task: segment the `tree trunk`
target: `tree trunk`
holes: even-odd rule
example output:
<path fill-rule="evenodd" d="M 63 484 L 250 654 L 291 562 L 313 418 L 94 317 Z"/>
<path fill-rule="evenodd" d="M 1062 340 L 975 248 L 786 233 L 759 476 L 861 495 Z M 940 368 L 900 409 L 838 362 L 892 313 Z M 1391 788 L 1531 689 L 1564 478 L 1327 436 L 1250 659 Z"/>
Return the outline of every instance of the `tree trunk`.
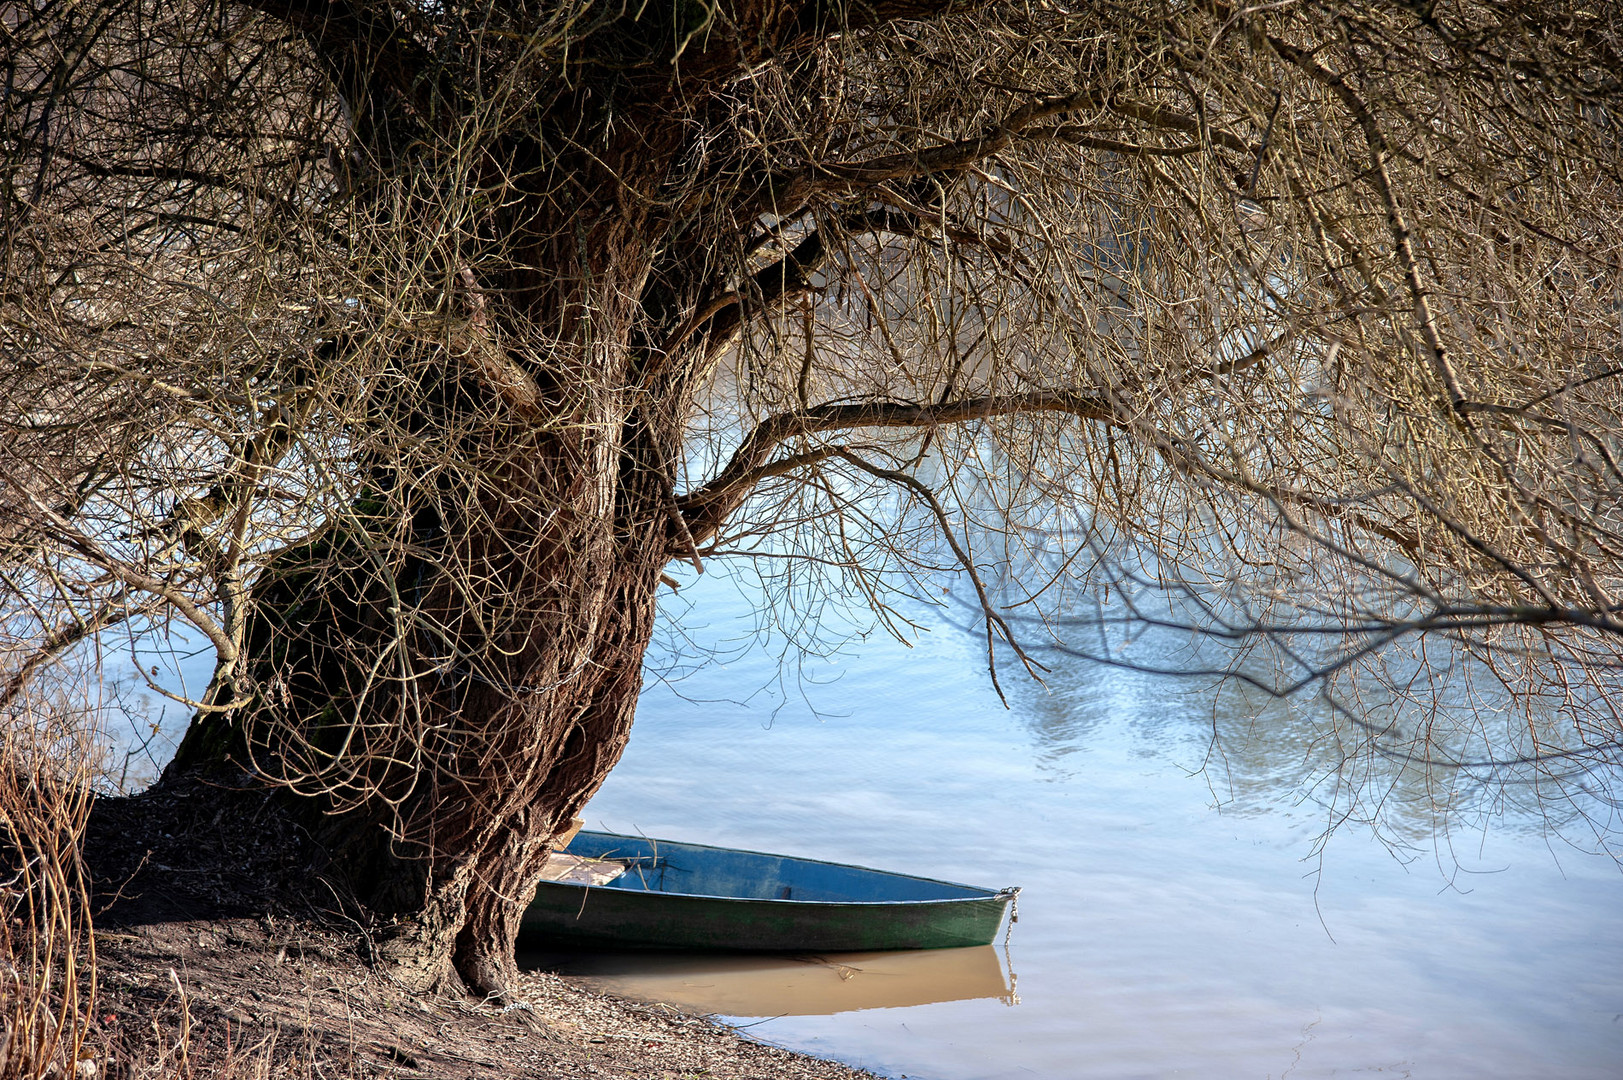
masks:
<path fill-rule="evenodd" d="M 455 537 L 448 547 L 466 561 L 458 573 L 443 568 L 410 615 L 454 630 L 463 665 L 413 637 L 394 638 L 377 612 L 389 599 L 377 581 L 341 561 L 334 573 L 331 544 L 294 553 L 304 566 L 276 568 L 259 588 L 247 668 L 262 689 L 255 705 L 236 714 L 196 719 L 165 776 L 171 784 L 229 769 L 286 784 L 328 860 L 327 875 L 381 919 L 377 955 L 409 984 L 426 988 L 444 981 L 451 969 L 480 994 L 504 994 L 515 976 L 513 946 L 523 908 L 533 893 L 551 840 L 577 815 L 620 756 L 629 735 L 665 552 L 665 523 L 657 477 L 616 461 L 619 440 L 603 440 L 590 471 L 575 473 L 571 487 L 597 491 L 598 509 L 546 543 L 518 534 L 516 522 Z M 357 669 L 389 653 L 403 653 L 411 674 L 362 690 L 355 685 Z M 477 581 L 498 581 L 507 613 L 457 609 L 453 599 Z M 314 607 L 320 619 L 292 626 Z"/>
<path fill-rule="evenodd" d="M 600 150 L 592 162 L 559 163 L 573 188 L 598 193 L 563 213 L 550 189 L 512 210 L 533 240 L 507 243 L 524 257 L 496 283 L 501 307 L 474 298 L 477 318 L 520 320 L 558 334 L 547 362 L 498 350 L 415 359 L 417 377 L 385 419 L 439 456 L 371 461 L 374 491 L 312 541 L 282 554 L 256 584 L 243 666 L 254 704 L 233 713 L 200 714 L 188 732 L 165 779 L 242 770 L 288 789 L 329 858 L 327 873 L 380 919 L 376 954 L 409 984 L 429 988 L 455 972 L 478 993 L 505 995 L 515 975 L 514 939 L 551 842 L 596 790 L 627 744 L 671 529 L 671 478 L 681 440 L 686 392 L 680 371 L 649 374 L 633 336 L 645 307 L 654 231 L 625 186 L 640 175 L 651 190 L 661 177 L 655 139 L 627 139 L 627 157 Z"/>

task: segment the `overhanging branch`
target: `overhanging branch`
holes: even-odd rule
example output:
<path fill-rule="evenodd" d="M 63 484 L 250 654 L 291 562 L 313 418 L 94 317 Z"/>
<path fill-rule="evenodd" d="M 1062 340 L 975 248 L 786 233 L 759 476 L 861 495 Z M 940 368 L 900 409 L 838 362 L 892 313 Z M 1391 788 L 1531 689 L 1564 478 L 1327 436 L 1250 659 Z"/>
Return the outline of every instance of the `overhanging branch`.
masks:
<path fill-rule="evenodd" d="M 810 450 L 768 463 L 772 450 L 787 439 L 861 428 L 928 428 L 1018 414 L 1065 413 L 1082 419 L 1123 424 L 1107 398 L 1055 390 L 968 398 L 933 405 L 897 402 L 829 404 L 767 417 L 752 430 L 721 472 L 707 483 L 677 501 L 695 543 L 702 544 L 715 534 L 759 482 L 836 453 L 836 449 Z"/>
<path fill-rule="evenodd" d="M 1003 616 L 995 608 L 970 554 L 955 534 L 948 514 L 933 490 L 910 473 L 880 467 L 851 452 L 842 450 L 837 455 L 857 468 L 875 477 L 897 485 L 911 492 L 929 508 L 957 561 L 973 585 L 983 616 L 986 634 L 988 671 L 995 691 L 1007 708 L 1007 700 L 997 676 L 996 661 L 996 640 L 999 636 L 1011 647 L 1030 675 L 1040 680 L 1039 670 L 1046 670 L 1029 656 L 1016 639 Z"/>
<path fill-rule="evenodd" d="M 862 161 L 813 163 L 796 172 L 771 177 L 745 207 L 742 216 L 750 219 L 768 213 L 777 216 L 795 213 L 819 192 L 861 190 L 891 180 L 960 172 L 1007 148 L 1018 135 L 1039 121 L 1097 105 L 1100 100 L 1089 92 L 1041 97 L 1019 106 L 975 136 L 895 154 L 883 155 Z"/>
<path fill-rule="evenodd" d="M 1177 156 L 1198 152 L 1209 145 L 1246 155 L 1255 155 L 1261 150 L 1228 131 L 1203 125 L 1195 118 L 1150 104 L 1085 91 L 1038 98 L 1019 106 L 976 136 L 861 161 L 814 163 L 797 172 L 773 176 L 745 209 L 745 216 L 790 214 L 799 211 L 814 194 L 830 191 L 848 192 L 869 189 L 887 181 L 959 173 L 1001 152 L 1019 137 L 1064 141 L 1130 155 Z M 1079 125 L 1036 126 L 1041 121 L 1086 109 L 1102 109 L 1153 128 L 1196 135 L 1200 141 L 1188 146 L 1162 147 L 1134 144 L 1098 138 Z"/>
<path fill-rule="evenodd" d="M 757 271 L 744 288 L 726 292 L 704 303 L 657 346 L 649 375 L 663 372 L 672 357 L 698 334 L 706 344 L 706 354 L 712 355 L 730 341 L 747 320 L 820 289 L 811 277 L 828 262 L 830 251 L 823 226 L 814 230 L 779 260 Z M 848 234 L 886 232 L 912 236 L 918 224 L 910 214 L 898 210 L 876 209 L 844 216 L 837 225 Z"/>

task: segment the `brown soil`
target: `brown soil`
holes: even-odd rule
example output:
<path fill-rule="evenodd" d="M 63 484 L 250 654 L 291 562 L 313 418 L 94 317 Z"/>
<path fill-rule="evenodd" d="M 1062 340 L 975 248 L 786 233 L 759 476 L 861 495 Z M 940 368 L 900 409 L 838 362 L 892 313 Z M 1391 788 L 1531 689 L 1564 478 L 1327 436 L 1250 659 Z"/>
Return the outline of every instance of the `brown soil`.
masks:
<path fill-rule="evenodd" d="M 333 893 L 326 905 L 310 896 L 311 853 L 272 799 L 260 793 L 194 793 L 184 797 L 157 791 L 134 798 L 102 801 L 87 838 L 86 853 L 100 893 L 96 936 L 99 995 L 90 1050 L 97 1058 L 93 1075 L 109 1078 L 179 1077 L 424 1078 L 491 1080 L 498 1077 L 783 1078 L 859 1080 L 872 1074 L 756 1042 L 723 1025 L 664 1006 L 633 1003 L 596 993 L 549 973 L 526 972 L 516 1002 L 500 1008 L 456 993 L 412 995 L 364 960 L 371 937 L 388 929 L 369 924 Z"/>

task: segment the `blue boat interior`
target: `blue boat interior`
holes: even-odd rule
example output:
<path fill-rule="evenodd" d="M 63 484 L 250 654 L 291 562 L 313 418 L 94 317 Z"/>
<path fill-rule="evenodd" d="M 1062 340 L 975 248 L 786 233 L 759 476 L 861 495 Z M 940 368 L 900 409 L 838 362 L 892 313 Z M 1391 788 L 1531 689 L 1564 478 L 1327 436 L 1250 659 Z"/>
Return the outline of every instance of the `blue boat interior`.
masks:
<path fill-rule="evenodd" d="M 876 903 L 990 898 L 998 895 L 990 890 L 829 862 L 583 831 L 567 847 L 568 854 L 589 859 L 607 859 L 626 864 L 625 873 L 600 887 L 626 891 L 827 903 L 854 902 Z"/>

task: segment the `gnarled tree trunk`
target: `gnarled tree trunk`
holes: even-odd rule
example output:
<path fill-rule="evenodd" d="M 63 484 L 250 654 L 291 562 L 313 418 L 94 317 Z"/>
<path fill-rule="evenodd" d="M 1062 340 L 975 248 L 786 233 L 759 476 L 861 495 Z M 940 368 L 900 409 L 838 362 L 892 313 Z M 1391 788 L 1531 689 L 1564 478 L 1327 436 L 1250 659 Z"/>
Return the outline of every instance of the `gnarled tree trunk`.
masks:
<path fill-rule="evenodd" d="M 166 782 L 243 769 L 286 785 L 329 857 L 329 873 L 385 921 L 378 952 L 409 983 L 430 987 L 455 972 L 478 992 L 503 994 L 515 974 L 512 943 L 552 841 L 597 789 L 627 742 L 676 510 L 670 480 L 682 436 L 686 389 L 681 371 L 651 372 L 637 338 L 657 230 L 641 209 L 663 176 L 657 140 L 628 131 L 621 148 L 556 164 L 540 176 L 588 192 L 561 209 L 550 186 L 509 204 L 505 246 L 523 257 L 493 280 L 464 275 L 471 338 L 464 351 L 442 350 L 406 362 L 412 375 L 377 417 L 436 453 L 368 463 L 374 487 L 349 518 L 278 558 L 255 585 L 247 646 L 235 685 L 251 702 L 236 710 L 199 714 L 168 771 Z M 498 345 L 505 320 L 551 328 L 555 346 L 545 367 L 515 360 Z"/>

